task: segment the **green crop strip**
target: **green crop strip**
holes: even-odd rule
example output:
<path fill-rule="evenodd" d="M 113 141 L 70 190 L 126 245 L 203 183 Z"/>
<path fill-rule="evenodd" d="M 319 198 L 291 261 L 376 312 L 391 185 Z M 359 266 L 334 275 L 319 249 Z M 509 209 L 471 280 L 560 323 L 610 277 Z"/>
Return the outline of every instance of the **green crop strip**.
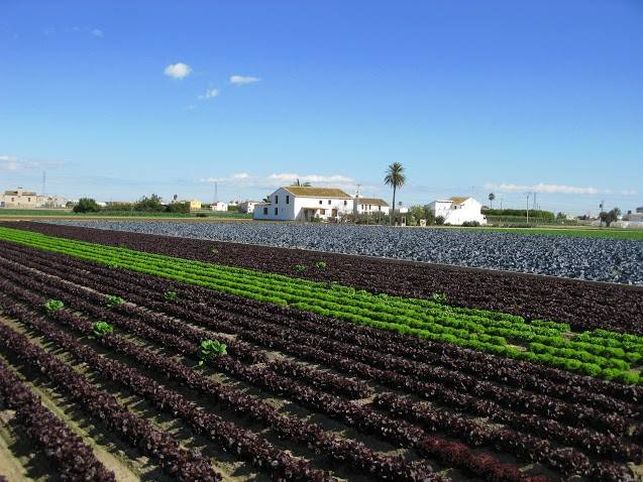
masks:
<path fill-rule="evenodd" d="M 0 228 L 0 239 L 35 248 L 67 255 L 113 267 L 123 268 L 261 301 L 275 303 L 348 321 L 353 323 L 420 337 L 433 341 L 446 342 L 507 357 L 542 363 L 587 375 L 629 383 L 643 383 L 639 368 L 643 350 L 643 337 L 600 330 L 573 333 L 567 324 L 537 320 L 529 323 L 519 316 L 485 310 L 456 307 L 428 300 L 415 299 L 372 293 L 333 283 L 320 283 L 287 276 L 184 259 L 56 237 L 8 228 Z"/>

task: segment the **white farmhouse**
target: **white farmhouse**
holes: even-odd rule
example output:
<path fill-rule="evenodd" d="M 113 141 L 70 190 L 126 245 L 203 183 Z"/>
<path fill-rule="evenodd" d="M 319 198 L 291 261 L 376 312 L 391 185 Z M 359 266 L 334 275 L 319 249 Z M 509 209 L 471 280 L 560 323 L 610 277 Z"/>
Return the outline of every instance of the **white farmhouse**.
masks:
<path fill-rule="evenodd" d="M 354 199 L 354 215 L 367 214 L 376 214 L 380 213 L 383 215 L 388 215 L 390 210 L 390 206 L 382 199 L 376 198 L 367 198 L 356 195 Z"/>
<path fill-rule="evenodd" d="M 353 213 L 353 198 L 340 189 L 302 186 L 288 186 L 279 188 L 268 197 L 269 202 L 256 204 L 252 218 L 259 220 L 305 221 L 337 219 L 341 215 Z"/>
<path fill-rule="evenodd" d="M 228 210 L 228 204 L 224 202 L 218 201 L 211 205 L 211 210 L 217 212 L 227 212 Z"/>
<path fill-rule="evenodd" d="M 257 201 L 244 201 L 239 204 L 239 211 L 243 213 L 251 214 L 254 213 L 255 207 L 259 204 L 261 204 Z"/>
<path fill-rule="evenodd" d="M 476 200 L 470 197 L 452 197 L 447 200 L 437 200 L 430 203 L 428 207 L 433 213 L 436 218 L 440 216 L 444 218 L 444 223 L 452 225 L 461 225 L 466 222 L 477 222 L 482 225 L 487 224 L 487 219 L 481 212 L 482 205 Z"/>

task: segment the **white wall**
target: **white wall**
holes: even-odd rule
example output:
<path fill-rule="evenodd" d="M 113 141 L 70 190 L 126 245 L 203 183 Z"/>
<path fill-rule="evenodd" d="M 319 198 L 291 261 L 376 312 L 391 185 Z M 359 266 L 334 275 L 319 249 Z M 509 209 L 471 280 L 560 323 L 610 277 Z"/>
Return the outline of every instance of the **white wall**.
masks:
<path fill-rule="evenodd" d="M 253 218 L 260 220 L 303 221 L 311 221 L 313 216 L 325 220 L 332 218 L 334 213 L 338 215 L 348 214 L 352 212 L 353 208 L 353 203 L 352 199 L 343 200 L 339 199 L 326 198 L 296 197 L 284 188 L 279 188 L 269 196 L 270 205 L 258 205 L 254 211 Z"/>
<path fill-rule="evenodd" d="M 483 225 L 487 223 L 486 216 L 482 215 L 481 210 L 482 206 L 479 202 L 472 198 L 468 198 L 461 204 L 456 204 L 451 201 L 441 200 L 435 201 L 429 204 L 429 208 L 433 213 L 435 217 L 442 216 L 445 220 L 445 224 L 456 225 L 461 225 L 465 222 L 471 222 L 476 221 Z"/>

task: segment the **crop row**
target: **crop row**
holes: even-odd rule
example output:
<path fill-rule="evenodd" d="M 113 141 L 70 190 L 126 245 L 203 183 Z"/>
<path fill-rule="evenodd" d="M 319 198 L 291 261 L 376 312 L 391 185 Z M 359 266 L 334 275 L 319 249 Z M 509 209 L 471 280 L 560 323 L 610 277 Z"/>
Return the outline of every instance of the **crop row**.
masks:
<path fill-rule="evenodd" d="M 526 437 L 527 445 L 523 445 L 523 451 L 527 451 L 531 450 L 531 457 L 535 457 L 542 461 L 548 461 L 558 467 L 565 471 L 574 471 L 579 470 L 584 466 L 577 461 L 580 460 L 586 460 L 582 458 L 582 454 L 575 455 L 573 451 L 571 453 L 569 450 L 561 452 L 555 451 L 551 452 L 543 450 L 542 446 L 534 445 L 534 437 Z M 516 439 L 517 434 L 514 435 L 514 440 L 521 440 L 520 438 Z M 511 431 L 505 431 L 504 434 L 511 434 Z M 604 467 L 604 465 L 599 464 L 598 467 Z M 283 382 L 281 382 L 281 386 L 283 389 Z M 593 442 L 597 442 L 596 438 Z M 240 373 L 237 371 L 237 376 Z M 554 454 L 552 459 L 552 453 Z"/>
<path fill-rule="evenodd" d="M 123 363 L 102 356 L 91 348 L 80 343 L 74 338 L 40 317 L 13 305 L 12 315 L 19 317 L 21 321 L 37 331 L 82 362 L 96 371 L 105 379 L 122 385 L 138 395 L 148 400 L 158 409 L 181 418 L 196 432 L 207 436 L 223 450 L 240 456 L 256 465 L 259 469 L 268 471 L 276 478 L 281 480 L 320 481 L 332 480 L 325 474 L 312 468 L 308 462 L 295 459 L 288 454 L 276 448 L 266 440 L 247 430 L 243 429 L 200 407 L 180 394 L 159 384 Z M 5 303 L 9 300 L 4 298 Z"/>
<path fill-rule="evenodd" d="M 339 463 L 348 463 L 357 469 L 383 480 L 429 481 L 434 480 L 442 480 L 439 476 L 431 474 L 422 465 L 404 462 L 401 458 L 381 456 L 362 444 L 353 440 L 340 438 L 328 433 L 318 425 L 300 420 L 292 416 L 282 414 L 275 408 L 263 401 L 245 393 L 240 389 L 217 382 L 184 365 L 131 342 L 117 334 L 101 336 L 98 341 L 101 345 L 127 357 L 167 379 L 174 380 L 204 394 L 213 401 L 233 410 L 238 415 L 248 417 L 265 426 L 273 428 L 284 438 L 288 438 L 314 448 L 327 455 Z M 88 334 L 92 333 L 92 326 L 91 322 L 63 309 L 53 314 L 50 319 L 63 324 L 81 333 Z M 11 315 L 19 318 L 26 307 L 15 306 L 15 302 L 8 301 L 6 296 L 0 294 L 0 300 L 4 301 L 3 309 Z M 20 297 L 32 306 L 41 303 L 45 298 L 32 293 L 22 292 Z M 29 312 L 32 317 L 35 313 L 32 308 Z M 8 289 L 13 295 L 16 290 Z"/>
<path fill-rule="evenodd" d="M 599 411 L 574 404 L 567 409 L 564 403 L 514 390 L 504 390 L 499 386 L 480 381 L 453 370 L 447 370 L 422 364 L 412 360 L 404 360 L 370 350 L 318 336 L 312 337 L 288 328 L 286 332 L 284 326 L 243 318 L 241 314 L 231 318 L 237 323 L 233 325 L 220 321 L 226 317 L 226 313 L 219 311 L 210 313 L 210 317 L 197 317 L 172 303 L 165 306 L 173 308 L 172 316 L 179 316 L 214 327 L 239 333 L 238 325 L 244 325 L 250 328 L 241 335 L 251 341 L 268 346 L 278 346 L 283 350 L 299 356 L 307 355 L 307 359 L 347 370 L 352 373 L 364 364 L 355 364 L 358 359 L 387 370 L 394 369 L 400 374 L 415 377 L 415 381 L 421 380 L 423 384 L 405 385 L 423 387 L 417 390 L 421 393 L 427 388 L 426 381 L 431 380 L 441 385 L 439 392 L 444 392 L 445 385 L 474 394 L 485 394 L 503 405 L 516 409 L 533 411 L 541 407 L 540 414 L 560 418 L 568 423 L 576 421 L 580 426 L 593 424 L 599 428 L 624 432 L 628 424 L 611 412 L 622 411 L 632 414 L 627 405 L 620 402 L 609 403 L 607 397 L 589 397 L 589 401 L 596 400 L 594 404 Z M 554 394 L 567 388 L 569 394 L 580 393 L 571 389 L 569 385 L 579 386 L 585 380 L 576 378 L 559 387 L 552 385 Z M 100 289 L 109 283 L 108 279 L 96 280 L 94 288 Z M 372 368 L 368 367 L 357 374 L 368 379 Z M 147 296 L 138 300 L 147 304 L 154 294 L 148 291 Z M 350 331 L 336 331 L 338 337 L 350 335 Z M 298 340 L 290 346 L 280 338 Z M 367 339 L 363 336 L 355 339 L 365 346 Z M 310 323 L 303 321 L 292 322 L 300 327 Z M 404 378 L 399 377 L 391 382 L 399 385 Z M 353 360 L 341 361 L 347 355 L 353 356 Z M 597 386 L 605 382 L 595 382 L 596 388 L 611 388 Z M 371 343 L 381 343 L 375 336 Z M 89 283 L 91 279 L 85 276 L 83 280 Z M 249 307 L 243 306 L 241 311 L 247 311 Z M 583 398 L 587 399 L 591 393 L 587 392 Z M 193 303 L 194 308 L 204 305 Z M 619 386 L 610 387 L 616 392 Z M 135 296 L 130 288 L 130 296 Z M 319 347 L 311 352 L 310 348 Z M 10 271 L 6 276 L 13 276 Z M 519 373 L 524 373 L 526 366 Z"/>
<path fill-rule="evenodd" d="M 295 274 L 299 277 L 326 282 L 334 281 L 372 291 L 407 297 L 428 298 L 435 293 L 443 293 L 451 303 L 469 307 L 482 307 L 537 319 L 552 319 L 571 323 L 575 330 L 601 328 L 643 334 L 643 288 L 530 275 L 421 263 L 405 262 L 388 259 L 327 253 L 225 242 L 99 229 L 95 229 L 40 223 L 21 222 L 4 224 L 22 229 L 114 246 L 125 246 L 133 249 L 290 275 L 295 273 L 294 266 L 303 266 L 308 268 Z M 318 261 L 324 262 L 324 269 L 313 268 Z M 604 302 L 596 303 L 597 298 Z"/>
<path fill-rule="evenodd" d="M 186 261 L 181 259 L 132 251 L 124 248 L 115 248 L 53 238 L 0 228 L 0 235 L 12 241 L 103 263 L 112 266 L 119 266 L 250 298 L 278 303 L 288 303 L 298 308 L 369 326 L 410 334 L 436 341 L 443 341 L 511 357 L 550 364 L 594 376 L 634 383 L 639 382 L 639 373 L 631 371 L 628 362 L 620 358 L 608 358 L 590 353 L 581 346 L 575 346 L 554 329 L 539 326 L 531 327 L 526 336 L 521 322 L 516 329 L 485 326 L 451 315 L 448 307 L 443 307 L 439 319 L 429 313 L 419 317 L 413 300 L 376 296 L 366 292 L 350 294 L 317 284 L 275 275 L 270 275 L 239 269 Z M 540 331 L 546 334 L 538 335 L 538 344 L 531 343 L 528 350 L 520 350 L 508 344 L 499 333 L 516 340 L 529 341 Z M 639 361 L 640 352 L 625 352 L 621 350 L 619 354 L 628 360 Z M 602 352 L 611 351 L 615 354 L 616 350 L 603 347 Z M 500 322 L 491 319 L 492 325 Z M 478 321 L 485 318 L 476 315 Z"/>
<path fill-rule="evenodd" d="M 183 481 L 212 481 L 221 480 L 221 475 L 214 470 L 206 459 L 201 456 L 182 449 L 171 436 L 154 428 L 149 422 L 133 414 L 125 408 L 110 394 L 93 386 L 89 380 L 55 356 L 30 342 L 27 337 L 0 323 L 0 346 L 15 355 L 20 361 L 38 371 L 64 390 L 69 397 L 82 406 L 85 411 L 92 416 L 92 420 L 100 421 L 110 429 L 117 432 L 130 443 L 157 461 L 167 474 Z"/>
<path fill-rule="evenodd" d="M 414 361 L 397 359 L 377 352 L 350 345 L 320 336 L 311 337 L 304 333 L 267 323 L 235 316 L 234 332 L 249 341 L 272 348 L 278 348 L 287 353 L 370 379 L 383 379 L 396 388 L 403 387 L 415 393 L 438 393 L 445 397 L 452 393 L 451 397 L 462 400 L 462 389 L 473 394 L 485 396 L 515 410 L 527 410 L 583 426 L 589 424 L 606 430 L 626 432 L 627 423 L 613 413 L 615 405 L 626 410 L 627 405 L 617 402 L 607 405 L 604 412 L 580 406 L 576 404 L 568 406 L 564 403 L 520 391 L 510 390 L 454 372 L 418 363 Z M 220 322 L 225 314 L 218 312 L 209 317 L 197 318 L 186 310 L 174 309 L 171 314 L 205 324 L 217 329 L 230 329 L 231 325 Z M 78 307 L 83 306 L 95 315 L 100 316 L 93 305 L 81 301 Z M 52 287 L 40 287 L 52 295 L 66 296 Z M 109 279 L 95 281 L 94 289 L 105 287 Z M 149 303 L 152 292 L 149 296 L 137 299 L 143 303 Z M 239 333 L 238 325 L 248 325 L 248 330 Z M 103 316 L 116 321 L 112 312 L 106 312 Z M 392 369 L 398 371 L 383 377 L 381 373 Z M 85 276 L 78 280 L 89 283 L 90 279 Z M 456 388 L 460 393 L 449 390 L 446 386 Z M 15 277 L 16 273 L 8 272 L 7 277 Z M 82 297 L 97 295 L 87 292 Z M 453 399 L 447 399 L 447 404 L 454 404 Z M 102 304 L 99 297 L 94 305 Z M 345 356 L 352 356 L 352 360 L 345 360 Z M 154 316 L 151 323 L 160 318 Z M 371 364 L 365 366 L 357 361 Z M 472 403 L 477 399 L 469 397 Z M 340 337 L 345 332 L 337 332 Z M 134 296 L 130 288 L 129 295 Z M 186 351 L 195 350 L 189 347 Z M 66 276 L 73 277 L 69 272 Z M 605 397 L 598 399 L 605 401 Z"/>
<path fill-rule="evenodd" d="M 387 441 L 407 447 L 412 447 L 425 456 L 435 458 L 443 463 L 464 469 L 474 474 L 492 477 L 497 480 L 512 481 L 525 480 L 515 466 L 500 463 L 492 457 L 476 455 L 464 444 L 447 441 L 439 437 L 423 435 L 422 431 L 410 424 L 394 420 L 378 413 L 371 408 L 343 400 L 339 397 L 326 393 L 273 373 L 269 370 L 258 365 L 249 366 L 229 357 L 212 360 L 212 365 L 218 370 L 273 394 L 286 397 L 305 407 L 338 420 L 365 433 L 374 434 Z M 166 344 L 166 349 L 175 347 Z M 148 335 L 154 336 L 150 331 Z"/>
<path fill-rule="evenodd" d="M 41 447 L 56 467 L 62 480 L 90 480 L 98 482 L 111 482 L 116 480 L 113 473 L 105 468 L 98 460 L 91 449 L 58 418 L 49 410 L 42 405 L 39 397 L 32 392 L 9 367 L 4 361 L 0 358 L 0 401 L 5 407 L 15 411 L 15 420 L 37 447 Z"/>

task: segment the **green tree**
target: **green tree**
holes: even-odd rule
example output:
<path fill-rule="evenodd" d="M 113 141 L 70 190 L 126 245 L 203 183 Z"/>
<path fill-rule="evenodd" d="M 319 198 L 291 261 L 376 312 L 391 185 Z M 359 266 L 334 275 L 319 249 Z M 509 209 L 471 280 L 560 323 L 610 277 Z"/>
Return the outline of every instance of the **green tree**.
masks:
<path fill-rule="evenodd" d="M 404 168 L 401 163 L 395 162 L 388 166 L 384 180 L 384 184 L 391 186 L 393 189 L 391 209 L 392 209 L 391 218 L 391 225 L 393 225 L 395 221 L 395 205 L 396 193 L 397 189 L 402 187 L 406 181 L 406 176 L 404 173 Z"/>
<path fill-rule="evenodd" d="M 94 199 L 90 198 L 81 198 L 78 202 L 73 208 L 73 212 L 77 213 L 98 212 L 102 209 L 100 207 Z"/>
<path fill-rule="evenodd" d="M 161 204 L 161 197 L 153 193 L 150 197 L 144 196 L 136 202 L 134 206 L 134 210 L 139 211 L 162 211 L 166 208 Z"/>
<path fill-rule="evenodd" d="M 490 202 L 490 208 L 493 209 L 493 202 L 495 199 L 496 198 L 494 193 L 489 193 L 488 198 Z"/>
<path fill-rule="evenodd" d="M 621 211 L 617 206 L 608 212 L 603 211 L 598 215 L 602 223 L 605 223 L 606 227 L 610 227 L 611 223 L 617 220 L 619 215 L 621 214 Z"/>

